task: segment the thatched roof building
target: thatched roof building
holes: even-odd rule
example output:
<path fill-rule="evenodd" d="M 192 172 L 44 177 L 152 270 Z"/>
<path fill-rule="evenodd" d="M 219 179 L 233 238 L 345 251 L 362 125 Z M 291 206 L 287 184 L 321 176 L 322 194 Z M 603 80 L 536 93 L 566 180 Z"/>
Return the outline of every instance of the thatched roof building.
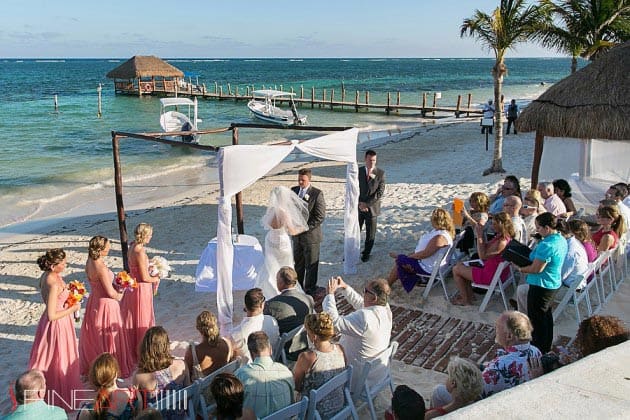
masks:
<path fill-rule="evenodd" d="M 543 136 L 591 139 L 630 140 L 630 41 L 613 49 L 585 67 L 554 85 L 524 109 L 517 121 L 518 130 L 524 132 L 534 131 Z"/>
<path fill-rule="evenodd" d="M 159 95 L 177 94 L 177 84 L 179 79 L 183 79 L 185 73 L 168 63 L 155 56 L 134 56 L 119 66 L 107 73 L 106 77 L 114 79 L 115 93 L 138 95 L 161 94 Z"/>
<path fill-rule="evenodd" d="M 185 74 L 180 70 L 168 63 L 155 56 L 134 56 L 119 66 L 107 73 L 106 77 L 113 79 L 129 79 L 158 77 L 175 78 L 182 78 Z"/>

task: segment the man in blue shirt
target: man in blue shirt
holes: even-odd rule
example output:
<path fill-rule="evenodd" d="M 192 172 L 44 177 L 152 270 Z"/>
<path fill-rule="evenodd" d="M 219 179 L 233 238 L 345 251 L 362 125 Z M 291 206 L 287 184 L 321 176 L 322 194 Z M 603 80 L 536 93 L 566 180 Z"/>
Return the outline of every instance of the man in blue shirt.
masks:
<path fill-rule="evenodd" d="M 15 411 L 4 418 L 4 420 L 20 420 L 33 419 L 64 420 L 68 418 L 64 410 L 55 406 L 49 405 L 42 400 L 46 394 L 46 383 L 45 378 L 42 373 L 38 370 L 33 369 L 20 375 L 16 381 L 15 386 L 15 397 L 18 405 Z"/>

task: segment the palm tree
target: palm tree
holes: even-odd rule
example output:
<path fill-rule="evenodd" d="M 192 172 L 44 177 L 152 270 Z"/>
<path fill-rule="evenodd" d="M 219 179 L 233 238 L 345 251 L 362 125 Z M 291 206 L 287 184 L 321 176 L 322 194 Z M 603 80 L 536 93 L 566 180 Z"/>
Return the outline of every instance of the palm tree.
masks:
<path fill-rule="evenodd" d="M 536 39 L 540 34 L 542 30 L 549 22 L 549 7 L 544 5 L 531 5 L 527 6 L 525 0 L 500 0 L 500 5 L 489 15 L 476 9 L 473 16 L 464 20 L 460 29 L 460 36 L 463 37 L 467 35 L 477 39 L 489 49 L 493 51 L 495 56 L 495 63 L 492 69 L 492 74 L 494 81 L 494 102 L 497 108 L 495 115 L 495 139 L 492 166 L 484 171 L 484 175 L 499 172 L 505 172 L 502 166 L 502 151 L 503 135 L 500 102 L 502 91 L 503 79 L 508 71 L 504 61 L 505 56 L 508 50 L 513 48 L 519 43 L 525 42 Z"/>
<path fill-rule="evenodd" d="M 546 29 L 541 42 L 543 46 L 554 49 L 560 52 L 571 54 L 572 59 L 571 70 L 573 74 L 577 69 L 577 57 L 580 56 L 587 59 L 592 60 L 615 45 L 627 41 L 630 37 L 630 2 L 626 0 L 560 0 L 557 4 L 550 0 L 541 0 L 541 4 L 551 8 L 553 15 L 559 19 L 559 25 L 551 25 Z"/>

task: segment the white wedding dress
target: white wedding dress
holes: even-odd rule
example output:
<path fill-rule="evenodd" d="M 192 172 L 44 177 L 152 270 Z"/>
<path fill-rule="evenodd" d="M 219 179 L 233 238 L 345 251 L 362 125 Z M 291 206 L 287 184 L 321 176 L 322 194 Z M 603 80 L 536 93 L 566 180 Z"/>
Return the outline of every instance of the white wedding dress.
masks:
<path fill-rule="evenodd" d="M 264 266 L 260 271 L 256 280 L 256 287 L 261 288 L 267 301 L 279 294 L 276 284 L 276 275 L 280 268 L 284 266 L 294 267 L 294 263 L 291 238 L 289 231 L 293 234 L 297 234 L 307 230 L 308 209 L 307 204 L 288 188 L 284 187 L 276 187 L 271 191 L 270 204 L 261 222 L 267 232 L 264 243 Z"/>

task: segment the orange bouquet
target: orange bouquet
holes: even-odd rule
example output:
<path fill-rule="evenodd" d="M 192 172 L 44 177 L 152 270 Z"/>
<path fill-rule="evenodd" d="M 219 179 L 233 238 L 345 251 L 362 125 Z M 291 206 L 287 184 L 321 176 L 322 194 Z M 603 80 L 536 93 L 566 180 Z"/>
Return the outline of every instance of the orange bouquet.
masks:
<path fill-rule="evenodd" d="M 84 283 L 77 280 L 73 280 L 68 283 L 69 294 L 65 302 L 64 306 L 69 308 L 81 302 L 84 298 L 89 296 L 89 293 L 88 293 Z M 75 321 L 79 322 L 80 316 L 76 311 L 74 314 Z"/>
<path fill-rule="evenodd" d="M 138 288 L 138 284 L 136 280 L 132 277 L 125 271 L 121 271 L 115 276 L 114 280 L 113 285 L 115 289 L 121 292 L 127 291 L 131 291 L 134 289 Z"/>

